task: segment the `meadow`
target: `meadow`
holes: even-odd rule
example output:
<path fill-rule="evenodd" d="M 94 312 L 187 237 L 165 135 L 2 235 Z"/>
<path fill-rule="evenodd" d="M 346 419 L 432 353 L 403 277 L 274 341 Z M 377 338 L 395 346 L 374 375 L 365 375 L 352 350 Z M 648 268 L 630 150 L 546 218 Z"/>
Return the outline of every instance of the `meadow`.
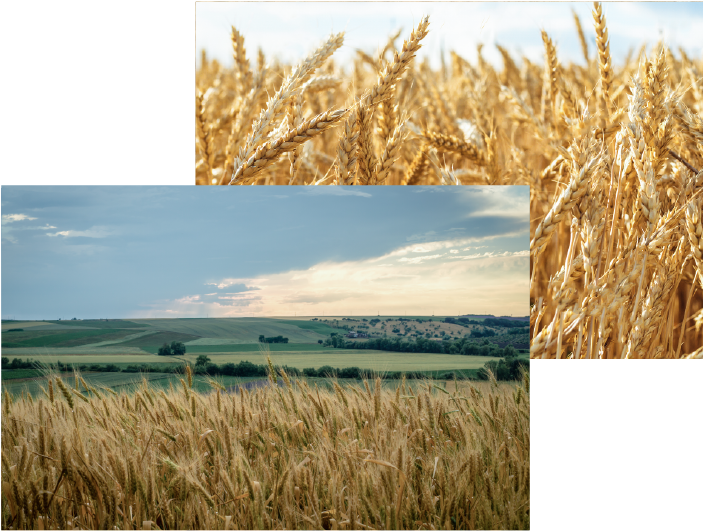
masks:
<path fill-rule="evenodd" d="M 227 394 L 220 383 L 211 380 L 209 394 L 197 393 L 190 371 L 176 386 L 158 389 L 146 379 L 128 392 L 109 390 L 80 377 L 70 387 L 60 378 L 51 377 L 39 398 L 2 396 L 2 527 L 18 529 L 256 529 L 292 528 L 313 529 L 395 529 L 418 528 L 475 529 L 529 529 L 529 400 L 529 378 L 516 385 L 493 382 L 442 387 L 431 383 L 411 387 L 401 380 L 394 389 L 384 386 L 380 379 L 343 387 L 333 382 L 331 390 L 291 379 L 283 371 L 269 373 L 268 385 Z"/>

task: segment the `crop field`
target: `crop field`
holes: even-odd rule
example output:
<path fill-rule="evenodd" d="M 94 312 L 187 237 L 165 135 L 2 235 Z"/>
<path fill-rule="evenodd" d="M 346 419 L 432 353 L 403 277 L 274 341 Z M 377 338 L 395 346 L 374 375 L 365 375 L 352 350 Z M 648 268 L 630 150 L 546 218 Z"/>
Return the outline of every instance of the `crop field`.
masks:
<path fill-rule="evenodd" d="M 17 369 L 15 370 L 3 370 L 0 372 L 1 376 L 3 382 L 11 380 L 20 379 L 40 377 L 43 376 L 43 371 L 36 369 Z"/>
<path fill-rule="evenodd" d="M 146 324 L 163 331 L 176 332 L 206 338 L 222 338 L 235 341 L 253 343 L 258 342 L 259 334 L 269 338 L 281 335 L 289 338 L 289 342 L 296 343 L 313 343 L 320 339 L 325 339 L 329 334 L 320 334 L 315 331 L 326 329 L 314 323 L 309 324 L 305 321 L 291 321 L 263 318 L 228 318 L 204 319 L 141 319 L 133 322 Z"/>
<path fill-rule="evenodd" d="M 295 367 L 300 369 L 307 368 L 317 368 L 327 365 L 337 368 L 356 367 L 380 372 L 442 370 L 459 369 L 477 369 L 483 366 L 487 361 L 496 361 L 500 359 L 486 356 L 472 356 L 441 354 L 433 354 L 390 352 L 370 350 L 338 349 L 307 352 L 271 352 L 271 358 L 276 365 Z M 265 362 L 264 354 L 248 353 L 207 353 L 212 361 L 217 364 L 230 363 L 238 363 L 242 361 L 249 361 L 256 364 L 261 364 Z M 185 359 L 194 363 L 197 355 L 186 353 Z"/>
<path fill-rule="evenodd" d="M 442 32 L 425 17 L 412 30 L 389 36 L 382 35 L 345 65 L 335 61 L 334 52 L 345 44 L 344 33 L 332 34 L 310 55 L 293 64 L 272 64 L 260 54 L 254 67 L 246 51 L 247 27 L 232 28 L 233 68 L 225 68 L 203 51 L 196 77 L 196 184 L 245 185 L 256 184 L 417 185 L 448 184 L 531 185 L 531 350 L 534 358 L 703 358 L 703 61 L 689 50 L 669 48 L 655 36 L 642 35 L 643 46 L 624 57 L 611 57 L 606 8 L 595 2 L 590 22 L 574 16 L 573 44 L 580 43 L 583 60 L 565 62 L 547 24 L 523 45 L 544 47 L 544 59 L 538 64 L 496 45 L 504 64 L 495 67 L 483 57 L 481 45 L 474 64 L 451 49 L 441 57 L 440 68 L 414 58 L 428 32 Z"/>
<path fill-rule="evenodd" d="M 22 348 L 2 348 L 2 357 L 29 357 L 47 359 L 65 356 L 70 357 L 79 357 L 84 359 L 87 357 L 100 357 L 104 361 L 106 356 L 152 356 L 138 347 L 125 347 L 118 344 L 112 344 L 105 346 L 96 347 L 96 344 L 90 344 L 79 347 L 63 348 L 42 347 Z"/>
<path fill-rule="evenodd" d="M 43 321 L 21 321 L 3 320 L 1 325 L 1 329 L 3 332 L 7 330 L 15 328 L 19 328 L 24 329 L 30 327 L 36 327 L 45 325 L 47 323 Z"/>
<path fill-rule="evenodd" d="M 11 349 L 7 353 L 3 348 L 3 357 L 11 358 L 16 357 L 24 359 L 31 358 L 38 362 L 49 364 L 53 364 L 59 361 L 68 364 L 103 364 L 119 362 L 125 364 L 158 363 L 173 363 L 175 358 L 148 354 L 138 350 L 134 353 L 128 353 L 122 354 L 118 352 L 109 352 L 102 354 L 97 354 L 88 351 L 84 354 L 76 354 L 74 349 L 67 353 L 63 353 L 58 349 L 54 349 L 52 353 L 42 354 L 42 349 Z M 33 354 L 30 352 L 37 351 Z"/>
<path fill-rule="evenodd" d="M 190 373 L 185 384 L 157 390 L 159 379 L 110 393 L 87 381 L 90 374 L 74 388 L 56 378 L 35 397 L 2 396 L 2 527 L 6 529 L 228 529 L 344 529 L 348 528 L 377 529 L 443 528 L 464 529 L 529 529 L 530 469 L 530 398 L 528 377 L 517 387 L 492 382 L 482 386 L 399 385 L 394 389 L 384 387 L 380 379 L 346 387 L 320 388 L 303 381 L 293 382 L 283 373 L 271 373 L 265 385 L 229 394 L 215 383 L 207 394 L 197 392 Z"/>
<path fill-rule="evenodd" d="M 164 373 L 147 373 L 143 375 L 136 373 L 127 373 L 119 372 L 115 373 L 98 372 L 94 373 L 85 373 L 81 375 L 87 383 L 94 386 L 111 388 L 116 390 L 122 387 L 128 386 L 132 386 L 141 382 L 142 377 L 148 380 L 158 380 L 167 378 L 171 378 L 175 375 Z M 24 390 L 36 397 L 42 395 L 41 388 L 46 388 L 47 379 L 43 374 L 28 381 L 15 381 L 11 380 L 3 383 L 3 390 L 8 392 L 13 395 L 19 394 Z M 69 387 L 75 387 L 74 377 L 64 373 L 61 377 Z"/>
<path fill-rule="evenodd" d="M 174 341 L 182 342 L 186 343 L 199 338 L 199 336 L 177 332 L 167 331 L 156 331 L 152 332 L 124 342 L 119 346 L 130 347 L 136 347 L 146 352 L 156 354 L 159 348 L 165 343 L 170 343 Z"/>
<path fill-rule="evenodd" d="M 87 320 L 51 321 L 46 321 L 63 326 L 80 327 L 86 327 L 104 329 L 117 329 L 142 328 L 149 325 L 138 323 L 134 321 L 118 319 L 103 320 L 93 319 L 85 319 Z"/>
<path fill-rule="evenodd" d="M 134 334 L 134 330 L 101 330 L 85 329 L 66 331 L 45 331 L 30 328 L 26 331 L 18 332 L 2 332 L 2 348 L 22 348 L 41 347 L 45 346 L 50 347 L 70 347 L 79 346 L 102 341 L 118 340 Z"/>
<path fill-rule="evenodd" d="M 257 343 L 239 344 L 221 344 L 211 345 L 191 343 L 187 345 L 187 353 L 194 354 L 219 353 L 217 354 L 247 352 L 259 352 L 261 349 L 261 344 Z M 280 344 L 272 343 L 265 346 L 271 352 L 297 352 L 330 350 L 317 343 L 312 344 L 298 343 L 294 343 Z"/>

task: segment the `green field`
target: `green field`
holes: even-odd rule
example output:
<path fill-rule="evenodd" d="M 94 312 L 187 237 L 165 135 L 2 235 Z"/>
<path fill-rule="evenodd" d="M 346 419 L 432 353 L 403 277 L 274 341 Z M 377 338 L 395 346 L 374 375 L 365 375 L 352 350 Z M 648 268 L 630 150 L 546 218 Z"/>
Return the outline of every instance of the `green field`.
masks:
<path fill-rule="evenodd" d="M 316 322 L 291 320 L 281 320 L 262 318 L 214 318 L 210 319 L 153 319 L 135 320 L 136 323 L 143 323 L 164 331 L 177 332 L 205 338 L 224 338 L 243 343 L 257 343 L 259 335 L 270 337 L 281 335 L 289 338 L 289 343 L 313 343 L 320 339 L 326 339 L 330 333 L 317 333 L 323 330 L 333 331 L 333 329 Z M 301 327 L 315 325 L 313 329 Z"/>
<path fill-rule="evenodd" d="M 199 338 L 200 336 L 169 331 L 156 331 L 153 333 L 147 334 L 131 340 L 120 343 L 120 346 L 129 347 L 137 347 L 146 352 L 156 354 L 159 348 L 165 343 L 169 344 L 174 341 L 186 343 Z"/>
<path fill-rule="evenodd" d="M 290 326 L 295 326 L 302 329 L 307 330 L 311 330 L 320 334 L 327 336 L 335 330 L 328 325 L 317 321 L 289 320 L 276 320 L 273 322 L 280 324 Z"/>
<path fill-rule="evenodd" d="M 43 376 L 43 371 L 35 369 L 16 369 L 14 370 L 4 370 L 0 371 L 1 376 L 1 380 L 4 382 L 10 380 L 39 377 Z"/>
<path fill-rule="evenodd" d="M 79 354 L 74 353 L 68 354 L 45 354 L 37 353 L 31 354 L 19 353 L 9 356 L 3 350 L 3 356 L 11 360 L 14 357 L 19 357 L 25 360 L 29 358 L 41 363 L 52 364 L 58 361 L 68 364 L 105 364 L 114 363 L 119 364 L 168 363 L 174 363 L 174 358 L 155 355 L 145 353 L 127 354 L 110 353 L 108 354 L 97 354 L 93 353 Z M 12 349 L 15 351 L 20 351 L 25 349 Z M 26 349 L 40 351 L 42 349 Z"/>
<path fill-rule="evenodd" d="M 116 319 L 110 320 L 78 320 L 74 321 L 70 320 L 66 321 L 63 320 L 59 321 L 48 321 L 46 322 L 66 326 L 86 327 L 104 329 L 116 329 L 143 328 L 150 325 L 140 324 L 133 321 Z"/>
<path fill-rule="evenodd" d="M 141 382 L 143 375 L 136 373 L 84 373 L 80 375 L 90 384 L 97 387 L 102 386 L 116 389 L 131 385 L 135 385 Z M 7 390 L 10 394 L 19 394 L 24 390 L 33 395 L 38 395 L 42 394 L 40 389 L 41 385 L 46 386 L 46 380 L 44 378 L 35 380 L 3 383 L 3 390 Z M 163 373 L 146 373 L 143 377 L 154 382 L 164 379 L 172 379 L 175 375 Z M 74 387 L 75 385 L 73 376 L 62 374 L 62 378 L 69 386 Z"/>
<path fill-rule="evenodd" d="M 103 341 L 118 340 L 134 334 L 134 330 L 122 330 L 82 329 L 74 331 L 46 331 L 40 330 L 34 331 L 30 328 L 21 332 L 4 332 L 2 335 L 2 348 L 58 347 L 74 347 Z"/>
<path fill-rule="evenodd" d="M 50 364 L 60 361 L 70 365 L 114 364 L 122 370 L 131 365 L 148 365 L 155 368 L 195 361 L 199 355 L 206 355 L 217 365 L 247 361 L 259 365 L 265 364 L 264 350 L 270 352 L 274 364 L 302 369 L 329 366 L 336 368 L 356 367 L 373 372 L 423 372 L 438 378 L 449 371 L 472 376 L 488 361 L 496 361 L 500 358 L 437 354 L 389 352 L 364 349 L 335 349 L 318 344 L 318 340 L 326 340 L 333 331 L 342 332 L 324 323 L 304 318 L 216 318 L 210 319 L 161 319 L 61 321 L 16 321 L 3 323 L 3 328 L 23 328 L 21 332 L 3 332 L 2 356 L 11 359 L 15 357 Z M 179 340 L 186 344 L 186 356 L 164 357 L 155 355 L 161 344 Z M 118 385 L 131 381 L 139 375 L 132 373 L 91 373 L 91 377 L 107 378 Z M 257 341 L 260 335 L 267 337 L 283 336 L 288 338 L 288 344 L 262 344 Z M 13 373 L 3 377 L 3 388 L 10 384 Z M 354 321 L 339 321 L 332 326 L 357 322 L 363 317 L 354 317 Z M 430 325 L 449 327 L 435 321 L 443 318 L 436 315 Z M 161 375 L 165 382 L 171 381 L 175 376 Z M 33 376 L 13 376 L 17 378 L 29 378 Z"/>
<path fill-rule="evenodd" d="M 356 367 L 380 372 L 413 371 L 477 369 L 482 367 L 487 361 L 496 361 L 501 358 L 440 354 L 406 353 L 389 352 L 372 350 L 334 349 L 324 349 L 319 351 L 306 353 L 302 352 L 271 352 L 271 358 L 274 364 L 300 368 L 317 368 L 327 365 L 337 368 Z M 260 365 L 265 363 L 265 358 L 260 353 L 207 353 L 212 362 L 220 365 L 226 363 L 237 363 L 245 361 Z M 187 352 L 184 358 L 194 364 L 198 355 Z"/>
<path fill-rule="evenodd" d="M 154 388 L 161 389 L 168 389 L 171 385 L 180 389 L 182 375 L 163 373 L 93 373 L 88 372 L 80 374 L 88 384 L 98 388 L 105 387 L 115 390 L 135 388 L 141 384 L 143 378 L 147 379 Z M 41 387 L 47 387 L 45 378 L 23 381 L 3 380 L 3 390 L 7 390 L 11 395 L 18 395 L 26 391 L 36 397 L 42 395 Z M 260 382 L 265 383 L 268 379 L 260 377 L 247 377 L 215 376 L 214 380 L 231 391 L 237 385 L 252 382 Z M 312 377 L 291 378 L 294 386 L 298 380 L 303 380 L 313 387 L 327 388 L 331 386 L 331 380 L 327 378 Z M 198 392 L 206 393 L 213 392 L 214 388 L 210 385 L 208 377 L 196 375 L 193 380 L 193 389 Z M 427 380 L 420 379 L 416 380 L 406 380 L 406 385 L 415 389 L 427 385 Z M 339 379 L 338 384 L 344 387 L 362 385 L 359 380 L 351 379 Z M 435 384 L 450 391 L 454 389 L 455 383 L 443 380 L 433 380 Z M 383 387 L 395 389 L 403 380 L 389 379 L 383 381 Z M 61 378 L 69 386 L 75 389 L 75 382 L 73 376 L 68 373 L 62 373 Z M 428 374 L 429 378 L 441 377 L 444 372 L 437 375 Z M 460 381 L 456 384 L 461 387 L 469 383 Z M 509 382 L 499 382 L 499 385 L 515 385 Z M 464 371 L 469 376 L 473 375 L 476 371 Z M 472 382 L 472 385 L 487 385 L 481 382 Z M 79 385 L 81 392 L 86 392 L 83 387 Z M 20 372 L 18 371 L 2 371 L 7 372 Z"/>
<path fill-rule="evenodd" d="M 291 343 L 285 344 L 278 343 L 268 344 L 265 346 L 259 343 L 254 344 L 250 343 L 246 344 L 203 345 L 195 345 L 191 344 L 187 345 L 187 354 L 229 353 L 248 352 L 260 352 L 262 348 L 267 348 L 271 352 L 288 352 L 329 350 L 329 347 L 324 347 L 320 344 Z"/>

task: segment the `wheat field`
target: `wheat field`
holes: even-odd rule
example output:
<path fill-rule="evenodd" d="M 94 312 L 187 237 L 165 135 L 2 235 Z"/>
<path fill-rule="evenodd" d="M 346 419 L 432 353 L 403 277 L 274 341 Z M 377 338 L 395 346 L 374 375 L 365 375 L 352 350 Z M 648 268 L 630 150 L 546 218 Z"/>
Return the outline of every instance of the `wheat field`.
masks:
<path fill-rule="evenodd" d="M 2 528 L 9 529 L 529 529 L 529 378 L 517 385 L 491 383 L 449 383 L 446 388 L 430 382 L 414 388 L 403 383 L 394 390 L 383 388 L 380 380 L 325 390 L 292 380 L 270 365 L 269 386 L 229 394 L 213 379 L 210 395 L 192 391 L 192 372 L 188 371 L 177 388 L 156 391 L 146 380 L 133 394 L 96 388 L 77 377 L 77 389 L 67 387 L 59 378 L 51 378 L 41 398 L 4 396 L 2 406 Z"/>
<path fill-rule="evenodd" d="M 431 26 L 425 17 L 409 35 L 380 36 L 376 56 L 359 50 L 352 64 L 335 64 L 333 54 L 343 43 L 343 34 L 333 35 L 299 65 L 269 64 L 260 51 L 254 68 L 246 53 L 244 28 L 232 28 L 234 67 L 226 70 L 204 53 L 196 77 L 196 184 L 422 184 L 519 184 L 531 186 L 531 318 L 532 358 L 703 358 L 703 100 L 701 78 L 703 62 L 653 41 L 615 63 L 611 56 L 607 22 L 602 6 L 595 2 L 590 31 L 574 12 L 574 39 L 581 43 L 584 65 L 561 63 L 555 41 L 542 29 L 543 65 L 512 56 L 498 45 L 504 64 L 498 69 L 483 59 L 480 46 L 476 65 L 452 51 L 437 70 L 414 58 Z M 589 49 L 586 31 L 595 37 L 596 49 Z"/>

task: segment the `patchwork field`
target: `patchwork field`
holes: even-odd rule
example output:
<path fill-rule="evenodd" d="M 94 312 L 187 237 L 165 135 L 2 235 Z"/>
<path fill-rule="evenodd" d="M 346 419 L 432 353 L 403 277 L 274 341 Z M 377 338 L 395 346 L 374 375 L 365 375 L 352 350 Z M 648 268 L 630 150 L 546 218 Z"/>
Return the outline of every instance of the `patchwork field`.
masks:
<path fill-rule="evenodd" d="M 329 336 L 330 327 L 307 320 L 283 320 L 264 318 L 214 318 L 210 319 L 144 319 L 134 320 L 134 322 L 146 326 L 150 326 L 161 331 L 174 332 L 205 338 L 226 339 L 241 343 L 257 343 L 259 335 L 270 337 L 281 335 L 289 338 L 290 343 L 314 343 Z"/>
<path fill-rule="evenodd" d="M 269 352 L 274 365 L 300 369 L 319 369 L 326 366 L 338 369 L 357 367 L 364 373 L 421 372 L 432 378 L 446 377 L 447 372 L 473 377 L 488 362 L 501 360 L 496 357 L 439 353 L 405 352 L 350 348 L 335 348 L 329 344 L 332 334 L 345 335 L 351 330 L 365 331 L 372 337 L 395 337 L 406 334 L 411 341 L 415 333 L 449 335 L 458 338 L 469 334 L 471 328 L 435 320 L 440 318 L 419 317 L 414 321 L 386 318 L 337 318 L 324 321 L 307 318 L 268 319 L 264 318 L 99 320 L 73 321 L 14 321 L 2 323 L 3 388 L 14 395 L 28 389 L 33 395 L 45 377 L 34 369 L 34 362 L 54 365 L 59 363 L 80 368 L 89 382 L 112 388 L 130 386 L 141 377 L 138 371 L 149 370 L 145 377 L 163 386 L 179 382 L 180 376 L 167 372 L 186 362 L 196 366 L 199 356 L 205 355 L 218 366 L 248 362 L 258 365 L 267 364 L 263 351 Z M 157 356 L 158 348 L 174 341 L 186 344 L 186 354 L 182 356 Z M 281 336 L 288 339 L 287 343 L 259 343 L 260 335 L 267 337 Z M 243 378 L 223 375 L 225 386 L 236 385 Z M 14 359 L 21 360 L 24 364 L 13 364 Z M 400 335 L 392 330 L 403 330 Z"/>

